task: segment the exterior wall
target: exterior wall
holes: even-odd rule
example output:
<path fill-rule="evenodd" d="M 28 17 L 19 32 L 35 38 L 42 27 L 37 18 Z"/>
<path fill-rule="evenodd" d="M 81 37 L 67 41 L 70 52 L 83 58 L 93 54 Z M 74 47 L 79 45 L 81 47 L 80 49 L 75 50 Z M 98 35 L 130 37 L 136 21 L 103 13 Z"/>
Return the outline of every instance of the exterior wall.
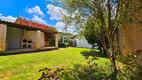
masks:
<path fill-rule="evenodd" d="M 59 33 L 55 34 L 55 47 L 58 48 L 58 34 Z"/>
<path fill-rule="evenodd" d="M 128 25 L 124 25 L 121 29 L 120 27 L 119 33 L 120 33 L 119 39 L 120 47 L 120 51 L 124 54 L 128 54 L 133 53 L 140 49 L 142 49 L 142 41 L 141 43 L 142 39 L 142 36 L 141 38 L 142 34 L 142 30 L 141 32 L 140 29 L 141 27 L 135 24 L 126 24 Z"/>
<path fill-rule="evenodd" d="M 45 43 L 44 42 L 44 34 L 45 33 L 41 32 L 40 37 L 40 41 L 41 47 L 44 47 Z"/>
<path fill-rule="evenodd" d="M 30 38 L 33 42 L 34 44 L 35 42 L 35 46 L 36 48 L 37 36 L 39 37 L 39 45 L 40 47 L 44 47 L 44 33 L 43 32 L 31 31 L 27 31 L 27 35 L 29 39 Z M 38 32 L 40 34 L 37 35 Z"/>
<path fill-rule="evenodd" d="M 5 45 L 6 41 L 6 35 L 7 29 L 7 25 L 1 24 L 0 25 L 0 52 L 3 51 L 5 51 L 6 47 L 6 43 Z"/>
<path fill-rule="evenodd" d="M 63 43 L 67 40 L 69 40 L 69 37 L 67 36 L 62 36 L 62 43 Z"/>
<path fill-rule="evenodd" d="M 48 36 L 45 32 L 44 34 L 44 42 L 45 46 L 44 44 L 45 47 L 49 47 L 50 45 L 48 38 Z"/>
<path fill-rule="evenodd" d="M 40 41 L 40 35 L 41 31 L 39 30 L 37 30 L 36 35 L 36 49 L 37 49 L 41 48 Z"/>
<path fill-rule="evenodd" d="M 81 39 L 77 38 L 74 40 L 72 41 L 75 42 L 76 42 L 76 47 L 91 48 L 93 46 L 89 44 L 86 39 L 82 38 Z"/>
<path fill-rule="evenodd" d="M 140 49 L 142 50 L 142 30 L 141 32 L 142 27 L 137 23 L 138 24 L 134 23 L 131 23 L 133 24 L 126 24 L 119 28 L 119 40 L 120 46 L 119 44 L 120 48 L 120 51 L 124 54 L 128 54 L 133 53 Z M 139 10 L 137 14 L 136 12 L 136 14 L 138 21 L 142 21 L 142 14 L 141 16 L 142 10 Z"/>
<path fill-rule="evenodd" d="M 23 29 L 11 27 L 8 26 L 7 29 L 7 35 L 6 39 L 7 49 L 20 49 L 21 47 L 21 40 L 23 36 Z"/>
<path fill-rule="evenodd" d="M 31 39 L 32 39 L 33 42 L 36 42 L 36 38 L 35 34 L 37 34 L 37 32 L 35 31 L 27 31 L 27 37 Z"/>

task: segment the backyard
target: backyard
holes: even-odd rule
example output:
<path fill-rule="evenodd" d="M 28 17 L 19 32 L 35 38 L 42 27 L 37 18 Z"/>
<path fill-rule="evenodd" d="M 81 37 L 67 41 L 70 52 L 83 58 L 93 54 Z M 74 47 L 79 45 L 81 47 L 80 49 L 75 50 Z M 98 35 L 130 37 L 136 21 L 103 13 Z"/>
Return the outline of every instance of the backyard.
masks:
<path fill-rule="evenodd" d="M 51 68 L 55 68 L 64 66 L 70 66 L 70 68 L 73 64 L 74 63 L 83 63 L 87 62 L 87 58 L 90 56 L 94 57 L 95 58 L 95 62 L 98 63 L 98 66 L 109 68 L 110 67 L 109 63 L 110 65 L 109 59 L 101 55 L 98 51 L 94 52 L 90 52 L 90 49 L 84 48 L 67 48 L 58 50 L 43 52 L 39 52 L 27 54 L 8 55 L 4 56 L 0 56 L 0 80 L 37 80 L 41 75 L 42 74 L 38 72 L 39 70 L 44 68 L 46 67 Z"/>

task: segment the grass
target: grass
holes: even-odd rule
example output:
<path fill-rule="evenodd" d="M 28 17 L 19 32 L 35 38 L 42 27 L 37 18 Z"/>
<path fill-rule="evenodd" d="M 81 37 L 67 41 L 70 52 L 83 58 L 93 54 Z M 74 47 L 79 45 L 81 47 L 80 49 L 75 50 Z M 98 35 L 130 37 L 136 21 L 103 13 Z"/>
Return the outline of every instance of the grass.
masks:
<path fill-rule="evenodd" d="M 62 66 L 71 66 L 73 62 L 74 63 L 84 63 L 86 62 L 88 57 L 91 56 L 93 56 L 95 59 L 96 63 L 100 64 L 98 65 L 104 67 L 108 67 L 109 61 L 109 59 L 104 56 L 101 56 L 97 54 L 90 52 L 90 49 L 82 48 L 64 48 L 66 49 L 56 50 L 54 51 L 40 52 L 29 54 L 22 54 L 14 55 L 0 56 L 0 80 L 37 80 L 41 75 L 42 74 L 38 72 L 38 70 L 46 67 L 50 68 L 54 68 Z"/>

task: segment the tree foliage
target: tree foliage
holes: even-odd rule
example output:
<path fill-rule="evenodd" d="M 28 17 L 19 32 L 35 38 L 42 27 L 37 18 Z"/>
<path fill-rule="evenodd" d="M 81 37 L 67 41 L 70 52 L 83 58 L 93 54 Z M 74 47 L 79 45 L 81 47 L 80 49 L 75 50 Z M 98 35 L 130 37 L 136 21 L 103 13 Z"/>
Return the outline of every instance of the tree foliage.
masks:
<path fill-rule="evenodd" d="M 81 31 L 83 31 L 84 30 L 86 26 L 85 24 L 89 22 L 92 26 L 94 23 L 95 26 L 93 26 L 95 28 L 91 29 L 95 31 L 93 32 L 96 33 L 98 38 L 101 42 L 103 44 L 103 48 L 105 49 L 108 56 L 109 57 L 115 73 L 116 71 L 117 73 L 116 61 L 115 63 L 116 58 L 116 54 L 118 53 L 117 49 L 118 47 L 117 43 L 118 43 L 117 39 L 116 30 L 120 27 L 124 27 L 121 25 L 134 22 L 138 22 L 138 20 L 135 15 L 136 13 L 140 8 L 141 1 L 139 0 L 60 0 L 60 2 L 64 3 L 63 9 L 64 8 L 68 13 L 68 15 L 65 15 L 62 21 L 70 25 L 71 24 L 73 23 L 76 24 L 77 29 Z M 108 43 L 110 47 L 107 47 L 107 45 L 106 38 L 108 41 Z M 88 27 L 88 32 L 91 27 L 91 25 L 89 29 Z M 93 33 L 91 31 L 89 32 Z"/>
<path fill-rule="evenodd" d="M 92 50 L 93 48 L 95 43 L 97 43 L 98 39 L 97 38 L 97 34 L 95 33 L 96 29 L 95 31 L 95 24 L 94 26 L 95 23 L 94 22 L 89 20 L 86 24 L 85 23 L 84 30 L 82 32 L 85 38 L 88 42 L 88 43 L 92 45 Z"/>

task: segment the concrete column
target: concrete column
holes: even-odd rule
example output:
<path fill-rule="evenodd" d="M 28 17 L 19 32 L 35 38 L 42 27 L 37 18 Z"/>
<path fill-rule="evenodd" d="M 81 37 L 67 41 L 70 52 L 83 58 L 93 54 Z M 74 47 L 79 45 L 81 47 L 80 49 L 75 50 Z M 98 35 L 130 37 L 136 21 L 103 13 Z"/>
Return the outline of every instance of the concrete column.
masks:
<path fill-rule="evenodd" d="M 24 37 L 27 37 L 27 31 L 28 30 L 24 29 Z"/>
<path fill-rule="evenodd" d="M 39 30 L 37 30 L 36 39 L 36 49 L 40 49 L 41 47 L 40 41 L 40 37 L 41 31 Z"/>
<path fill-rule="evenodd" d="M 7 25 L 3 24 L 0 24 L 0 52 L 4 52 L 6 49 L 6 37 L 7 29 Z"/>
<path fill-rule="evenodd" d="M 59 33 L 55 34 L 55 48 L 58 48 L 58 34 Z"/>

